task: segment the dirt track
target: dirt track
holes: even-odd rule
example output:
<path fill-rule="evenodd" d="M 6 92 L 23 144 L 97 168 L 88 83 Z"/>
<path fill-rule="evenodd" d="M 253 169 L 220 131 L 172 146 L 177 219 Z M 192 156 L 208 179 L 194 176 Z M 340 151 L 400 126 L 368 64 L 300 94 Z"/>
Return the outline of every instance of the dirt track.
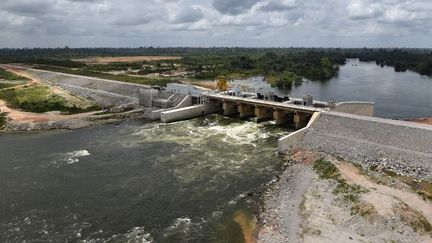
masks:
<path fill-rule="evenodd" d="M 88 117 L 98 112 L 91 112 L 78 114 L 68 115 L 64 115 L 59 112 L 53 111 L 54 112 L 38 113 L 28 112 L 22 111 L 8 107 L 4 101 L 0 99 L 0 112 L 4 112 L 8 113 L 8 118 L 13 122 L 24 122 L 39 123 L 59 121 L 64 121 L 74 119 L 79 119 Z M 24 71 L 17 68 L 13 68 L 12 66 L 0 66 L 4 69 L 19 76 L 25 77 L 30 80 L 28 83 L 15 86 L 7 89 L 26 87 L 30 85 L 45 84 L 43 81 L 28 73 Z M 54 94 L 61 96 L 67 100 L 81 107 L 85 108 L 89 106 L 88 102 L 77 97 L 71 95 L 58 87 L 51 87 Z"/>
<path fill-rule="evenodd" d="M 69 115 L 63 115 L 58 112 L 34 113 L 30 112 L 26 112 L 15 109 L 10 108 L 6 105 L 4 101 L 0 100 L 0 112 L 4 112 L 8 113 L 8 118 L 15 122 L 28 122 L 37 123 L 55 121 L 63 121 L 73 119 L 83 118 L 88 117 L 95 114 L 99 112 L 94 112 L 84 113 Z"/>
<path fill-rule="evenodd" d="M 89 64 L 105 64 L 117 62 L 135 62 L 150 61 L 171 60 L 176 60 L 181 59 L 181 57 L 173 56 L 125 56 L 121 57 L 93 57 L 78 59 L 73 59 L 73 61 L 81 62 Z"/>

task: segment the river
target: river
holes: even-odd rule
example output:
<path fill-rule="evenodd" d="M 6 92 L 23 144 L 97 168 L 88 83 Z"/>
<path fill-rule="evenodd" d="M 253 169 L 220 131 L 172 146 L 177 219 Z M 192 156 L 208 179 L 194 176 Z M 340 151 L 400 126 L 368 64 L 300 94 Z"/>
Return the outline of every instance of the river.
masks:
<path fill-rule="evenodd" d="M 252 214 L 247 194 L 273 178 L 280 170 L 283 158 L 277 154 L 277 139 L 287 133 L 289 129 L 266 123 L 261 124 L 216 116 L 168 124 L 146 122 L 128 122 L 117 125 L 108 125 L 73 131 L 52 131 L 24 133 L 0 133 L 0 242 L 21 242 L 25 241 L 52 242 L 75 242 L 81 240 L 88 242 L 241 242 L 245 237 L 241 232 L 242 223 L 253 225 Z"/>
<path fill-rule="evenodd" d="M 327 81 L 312 81 L 306 80 L 301 86 L 295 86 L 291 89 L 283 90 L 276 88 L 271 89 L 277 94 L 288 95 L 301 98 L 306 94 L 312 95 L 315 99 L 325 101 L 331 100 L 342 101 L 371 101 L 375 102 L 375 116 L 387 118 L 402 119 L 432 117 L 432 78 L 410 71 L 404 72 L 395 72 L 392 67 L 381 67 L 372 62 L 361 62 L 357 59 L 348 59 L 346 65 L 341 66 L 340 70 L 337 76 Z M 250 85 L 256 87 L 264 86 L 265 82 L 259 77 L 246 80 L 237 80 L 234 82 L 244 85 Z"/>
<path fill-rule="evenodd" d="M 253 226 L 252 202 L 246 194 L 255 190 L 278 174 L 285 159 L 277 154 L 277 139 L 290 132 L 289 128 L 275 126 L 266 122 L 261 124 L 218 116 L 210 116 L 169 124 L 136 121 L 72 131 L 54 131 L 19 133 L 0 133 L 0 242 L 22 242 L 26 241 L 51 242 L 243 242 Z M 389 67 L 379 67 L 373 63 L 362 63 L 352 59 L 340 69 L 339 75 L 326 82 L 307 81 L 302 85 L 289 90 L 273 90 L 277 93 L 300 97 L 308 93 L 320 100 L 368 100 L 376 102 L 376 115 L 381 117 L 404 118 L 432 116 L 432 79 L 412 72 L 396 73 Z M 263 85 L 264 81 L 260 77 L 236 82 L 254 86 Z"/>

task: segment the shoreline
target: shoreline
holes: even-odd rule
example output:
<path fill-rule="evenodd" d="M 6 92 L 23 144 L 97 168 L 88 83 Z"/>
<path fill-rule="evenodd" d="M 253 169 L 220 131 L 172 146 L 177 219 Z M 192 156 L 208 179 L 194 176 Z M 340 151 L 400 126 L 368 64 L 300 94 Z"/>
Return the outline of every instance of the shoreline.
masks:
<path fill-rule="evenodd" d="M 432 200 L 421 196 L 424 192 L 416 187 L 417 179 L 399 176 L 387 172 L 384 168 L 364 169 L 352 163 L 325 153 L 309 151 L 300 149 L 286 156 L 293 162 L 282 170 L 276 181 L 265 186 L 257 202 L 261 209 L 256 215 L 257 221 L 257 226 L 255 230 L 255 242 L 363 242 L 380 241 L 427 242 L 432 241 Z M 425 186 L 427 193 L 432 193 L 432 182 L 423 182 Z M 323 159 L 329 164 L 320 168 L 316 165 Z M 329 174 L 328 169 L 332 167 L 335 171 Z"/>
<path fill-rule="evenodd" d="M 75 130 L 106 124 L 121 122 L 126 120 L 147 119 L 150 117 L 151 108 L 144 108 L 142 109 L 134 109 L 134 110 L 116 113 L 103 113 L 103 111 L 79 114 L 75 115 L 60 115 L 53 119 L 48 119 L 40 121 L 28 120 L 18 121 L 7 118 L 5 126 L 0 132 L 13 132 L 36 131 L 42 131 L 59 129 L 68 130 Z"/>
<path fill-rule="evenodd" d="M 432 117 L 428 117 L 426 118 L 422 118 L 410 119 L 406 121 L 412 122 L 419 123 L 419 124 L 432 125 Z"/>

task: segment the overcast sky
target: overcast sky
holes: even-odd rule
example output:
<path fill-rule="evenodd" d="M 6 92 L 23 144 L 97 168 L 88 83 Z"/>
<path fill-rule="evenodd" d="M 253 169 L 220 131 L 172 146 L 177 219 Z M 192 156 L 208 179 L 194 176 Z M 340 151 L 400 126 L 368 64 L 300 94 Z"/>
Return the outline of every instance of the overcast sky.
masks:
<path fill-rule="evenodd" d="M 432 0 L 0 0 L 0 47 L 59 47 L 67 45 L 71 47 L 103 47 L 172 46 L 204 46 L 288 47 L 292 46 L 323 47 L 432 47 Z"/>

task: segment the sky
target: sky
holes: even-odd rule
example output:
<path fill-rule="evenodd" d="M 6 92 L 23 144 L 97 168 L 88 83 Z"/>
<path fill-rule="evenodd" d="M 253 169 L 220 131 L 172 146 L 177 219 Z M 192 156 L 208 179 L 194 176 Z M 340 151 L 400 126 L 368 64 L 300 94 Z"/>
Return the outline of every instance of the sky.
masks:
<path fill-rule="evenodd" d="M 211 47 L 215 46 L 234 47 L 397 47 L 432 48 L 432 0 L 0 0 L 0 48 L 45 47 L 129 47 L 150 46 L 173 47 L 183 46 L 194 47 Z"/>

